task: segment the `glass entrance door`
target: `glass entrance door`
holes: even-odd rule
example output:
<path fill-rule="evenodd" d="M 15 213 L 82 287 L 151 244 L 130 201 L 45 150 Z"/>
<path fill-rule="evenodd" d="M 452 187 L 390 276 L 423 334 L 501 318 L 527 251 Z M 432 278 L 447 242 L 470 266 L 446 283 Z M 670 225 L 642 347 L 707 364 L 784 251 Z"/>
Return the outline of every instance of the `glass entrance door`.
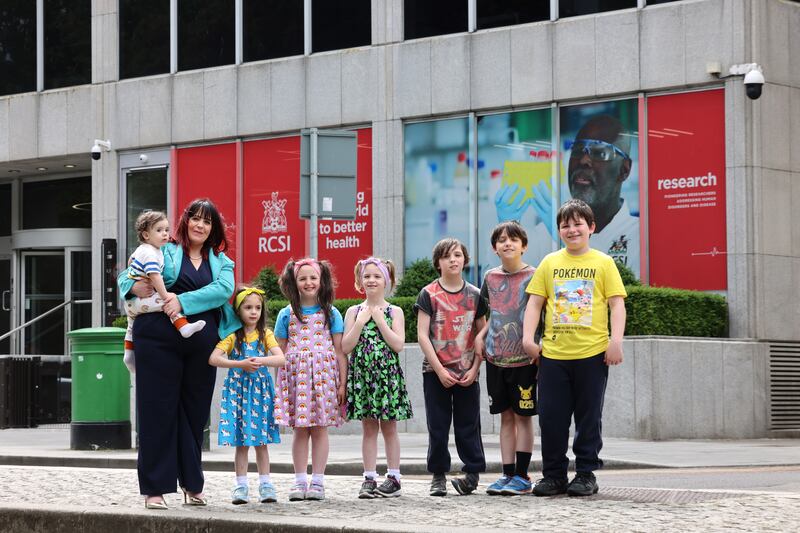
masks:
<path fill-rule="evenodd" d="M 12 296 L 11 289 L 11 262 L 9 258 L 4 258 L 0 257 L 0 335 L 10 331 L 11 321 L 11 300 Z M 11 338 L 6 338 L 0 342 L 0 355 L 6 354 L 10 354 Z"/>
<path fill-rule="evenodd" d="M 21 277 L 22 292 L 20 309 L 21 323 L 26 322 L 65 302 L 65 264 L 63 251 L 54 251 L 40 252 L 22 252 Z M 65 355 L 65 313 L 62 308 L 22 330 L 21 341 L 23 354 L 40 355 Z"/>

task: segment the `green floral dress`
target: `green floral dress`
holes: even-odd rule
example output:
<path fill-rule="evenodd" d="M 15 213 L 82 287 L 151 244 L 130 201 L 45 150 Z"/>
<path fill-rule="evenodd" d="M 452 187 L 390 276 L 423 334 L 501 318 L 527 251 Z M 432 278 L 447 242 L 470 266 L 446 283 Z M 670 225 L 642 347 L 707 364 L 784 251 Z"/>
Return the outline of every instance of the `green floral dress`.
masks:
<path fill-rule="evenodd" d="M 347 386 L 347 418 L 353 420 L 368 418 L 384 420 L 405 420 L 413 417 L 412 408 L 407 391 L 405 381 L 398 354 L 391 349 L 382 337 L 375 321 L 371 318 L 363 327 L 358 341 L 350 357 Z M 387 306 L 385 313 L 386 322 L 391 328 L 392 320 L 391 306 Z M 357 306 L 356 313 L 360 312 L 361 306 Z"/>

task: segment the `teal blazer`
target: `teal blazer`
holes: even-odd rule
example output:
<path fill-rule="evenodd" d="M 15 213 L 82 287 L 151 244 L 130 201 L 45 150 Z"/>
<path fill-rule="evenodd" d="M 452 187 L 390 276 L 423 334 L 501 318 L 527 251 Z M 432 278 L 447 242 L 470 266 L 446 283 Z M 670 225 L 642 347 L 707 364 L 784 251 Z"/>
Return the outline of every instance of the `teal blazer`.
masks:
<path fill-rule="evenodd" d="M 193 315 L 213 309 L 221 309 L 221 318 L 218 331 L 219 338 L 223 339 L 243 326 L 229 302 L 235 288 L 234 273 L 234 262 L 221 252 L 217 255 L 211 252 L 208 259 L 213 279 L 211 283 L 199 289 L 178 295 L 178 299 L 181 304 L 183 315 Z M 173 243 L 168 243 L 161 248 L 164 255 L 164 264 L 163 279 L 168 290 L 177 280 L 182 262 L 183 250 L 181 246 Z M 121 298 L 126 299 L 135 281 L 128 277 L 127 267 L 118 276 L 117 281 Z"/>

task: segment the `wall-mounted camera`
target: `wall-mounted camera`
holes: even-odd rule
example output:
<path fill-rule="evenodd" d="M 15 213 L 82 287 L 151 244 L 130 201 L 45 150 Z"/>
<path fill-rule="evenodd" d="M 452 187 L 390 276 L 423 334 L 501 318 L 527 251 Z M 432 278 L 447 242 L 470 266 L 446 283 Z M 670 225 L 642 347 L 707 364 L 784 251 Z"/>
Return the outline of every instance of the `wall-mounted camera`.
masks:
<path fill-rule="evenodd" d="M 747 97 L 753 100 L 760 98 L 765 80 L 761 66 L 756 63 L 735 64 L 730 66 L 727 74 L 723 75 L 720 61 L 709 61 L 706 66 L 707 73 L 719 79 L 725 79 L 734 76 L 744 76 L 743 81 Z"/>
<path fill-rule="evenodd" d="M 745 86 L 746 94 L 750 99 L 755 100 L 761 96 L 763 87 L 765 80 L 763 73 L 758 69 L 752 69 L 745 76 L 743 82 Z"/>
<path fill-rule="evenodd" d="M 110 140 L 95 139 L 90 151 L 92 159 L 96 161 L 101 159 L 103 151 L 111 151 L 111 144 Z"/>

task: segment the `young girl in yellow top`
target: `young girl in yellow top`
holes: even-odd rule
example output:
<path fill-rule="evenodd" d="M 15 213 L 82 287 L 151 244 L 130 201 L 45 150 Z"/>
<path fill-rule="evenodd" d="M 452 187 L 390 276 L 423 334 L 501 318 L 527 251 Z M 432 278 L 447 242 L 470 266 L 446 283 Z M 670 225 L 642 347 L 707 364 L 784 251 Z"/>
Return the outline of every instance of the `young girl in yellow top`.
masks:
<path fill-rule="evenodd" d="M 249 447 L 254 446 L 259 476 L 259 498 L 262 503 L 277 501 L 276 492 L 270 480 L 270 470 L 267 444 L 280 442 L 278 427 L 274 418 L 274 383 L 267 367 L 283 367 L 286 360 L 271 330 L 267 329 L 263 291 L 255 288 L 241 288 L 234 297 L 234 307 L 243 324 L 241 328 L 218 343 L 208 360 L 211 365 L 230 369 L 225 379 L 222 391 L 218 444 L 236 446 L 235 461 L 236 483 L 232 493 L 232 503 L 236 505 L 248 502 L 247 472 Z"/>

